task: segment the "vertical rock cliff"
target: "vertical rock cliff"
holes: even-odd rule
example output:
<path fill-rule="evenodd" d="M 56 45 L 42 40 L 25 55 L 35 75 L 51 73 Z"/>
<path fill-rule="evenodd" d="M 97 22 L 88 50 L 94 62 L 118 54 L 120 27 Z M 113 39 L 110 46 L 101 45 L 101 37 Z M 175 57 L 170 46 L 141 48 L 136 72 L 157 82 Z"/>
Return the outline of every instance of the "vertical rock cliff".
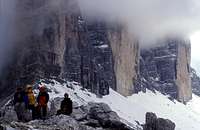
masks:
<path fill-rule="evenodd" d="M 40 79 L 45 78 L 60 78 L 81 83 L 84 88 L 101 96 L 109 94 L 109 88 L 111 87 L 124 96 L 129 96 L 134 93 L 140 91 L 145 91 L 146 88 L 153 90 L 157 90 L 181 101 L 186 102 L 191 99 L 190 63 L 190 47 L 186 41 L 173 38 L 161 41 L 159 41 L 159 45 L 153 48 L 140 50 L 138 39 L 128 32 L 127 26 L 122 23 L 111 23 L 101 19 L 90 20 L 83 16 L 76 0 L 69 0 L 65 3 L 59 2 L 58 8 L 53 5 L 47 0 L 42 1 L 40 0 L 17 0 L 17 16 L 16 23 L 20 24 L 16 27 L 19 32 L 19 36 L 17 40 L 12 63 L 4 69 L 5 73 L 0 78 L 1 90 L 7 87 L 7 92 L 12 93 L 16 86 L 22 86 L 28 83 L 36 82 Z M 1 94 L 0 98 L 6 97 L 6 94 Z"/>
<path fill-rule="evenodd" d="M 116 91 L 125 96 L 129 96 L 133 94 L 134 92 L 134 83 L 136 82 L 138 73 L 139 55 L 139 44 L 136 38 L 135 38 L 128 33 L 127 29 L 123 26 L 119 27 L 118 26 L 118 31 L 109 31 L 109 38 L 112 49 L 114 61 L 114 69 L 116 77 Z"/>
<path fill-rule="evenodd" d="M 180 40 L 177 38 L 171 38 L 169 39 L 160 41 L 159 45 L 154 47 L 151 49 L 143 49 L 141 52 L 140 70 L 141 74 L 140 84 L 138 90 L 142 90 L 143 88 L 142 87 L 151 89 L 155 89 L 162 92 L 162 93 L 171 95 L 171 97 L 172 97 L 181 101 L 181 102 L 185 102 L 189 101 L 192 97 L 191 87 L 190 70 L 190 42 L 189 44 L 187 40 Z"/>
<path fill-rule="evenodd" d="M 180 100 L 182 102 L 186 102 L 192 99 L 192 89 L 191 85 L 190 70 L 191 53 L 191 50 L 190 43 L 186 43 L 182 42 L 178 44 L 177 57 L 177 63 L 176 67 L 177 73 L 176 83 L 178 88 L 178 100 Z"/>

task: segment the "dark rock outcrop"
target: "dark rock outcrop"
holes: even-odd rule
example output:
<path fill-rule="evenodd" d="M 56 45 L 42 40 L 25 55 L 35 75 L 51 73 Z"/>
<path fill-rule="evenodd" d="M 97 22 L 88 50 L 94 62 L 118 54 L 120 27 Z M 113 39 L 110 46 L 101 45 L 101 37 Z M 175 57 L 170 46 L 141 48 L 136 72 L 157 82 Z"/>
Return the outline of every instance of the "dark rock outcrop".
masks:
<path fill-rule="evenodd" d="M 191 74 L 192 88 L 192 92 L 197 95 L 200 96 L 200 78 L 197 74 L 195 70 L 192 68 L 191 67 L 192 72 L 191 70 Z"/>
<path fill-rule="evenodd" d="M 52 101 L 53 104 L 49 105 L 52 107 L 49 108 L 50 110 L 48 117 L 49 117 L 47 120 L 43 121 L 39 120 L 35 120 L 25 123 L 17 122 L 16 114 L 12 105 L 13 104 L 7 104 L 1 111 L 5 113 L 0 117 L 0 123 L 4 124 L 3 126 L 11 127 L 17 129 L 19 128 L 24 129 L 35 129 L 48 130 L 46 129 L 53 130 L 57 129 L 64 130 L 70 129 L 79 130 L 97 130 L 95 129 L 104 130 L 136 130 L 135 126 L 131 126 L 134 128 L 132 128 L 123 123 L 117 113 L 111 110 L 111 109 L 107 104 L 101 103 L 88 103 L 88 105 L 82 106 L 75 105 L 78 103 L 72 103 L 74 104 L 73 109 L 73 113 L 69 116 L 62 115 L 56 116 L 52 109 L 58 109 L 59 105 L 61 99 L 58 98 L 53 101 L 55 102 Z"/>
<path fill-rule="evenodd" d="M 0 130 L 4 130 L 4 128 L 0 123 Z"/>
<path fill-rule="evenodd" d="M 172 39 L 162 41 L 159 45 L 156 46 L 151 49 L 145 49 L 141 50 L 140 69 L 140 80 L 138 84 L 136 84 L 136 91 L 146 90 L 144 89 L 147 88 L 151 90 L 156 90 L 161 92 L 164 94 L 168 94 L 175 99 L 177 99 L 182 102 L 186 102 L 190 100 L 192 97 L 191 85 L 190 72 L 190 45 L 186 40 Z"/>
<path fill-rule="evenodd" d="M 102 127 L 103 129 L 114 130 L 132 130 L 136 129 L 135 126 L 132 126 L 133 128 L 130 127 L 125 124 L 126 123 L 121 122 L 121 120 L 119 116 L 118 116 L 116 112 L 112 111 L 110 107 L 106 104 L 102 103 L 95 103 L 91 102 L 90 104 L 89 102 L 87 106 L 80 106 L 74 107 L 73 112 L 71 116 L 73 117 L 82 124 L 87 125 L 93 127 L 97 127 L 95 128 Z"/>
<path fill-rule="evenodd" d="M 146 113 L 146 124 L 144 126 L 144 130 L 175 130 L 175 124 L 171 121 L 167 119 L 160 118 L 156 118 L 158 117 L 153 113 L 148 113 L 150 112 Z"/>
<path fill-rule="evenodd" d="M 89 106 L 90 107 L 88 115 L 89 121 L 92 119 L 93 120 L 97 120 L 95 121 L 99 122 L 100 126 L 102 126 L 104 128 L 109 128 L 115 130 L 131 130 L 131 128 L 130 128 L 120 121 L 120 117 L 118 116 L 116 112 L 112 111 L 107 104 L 102 103 L 96 104 L 98 103 L 90 103 Z"/>

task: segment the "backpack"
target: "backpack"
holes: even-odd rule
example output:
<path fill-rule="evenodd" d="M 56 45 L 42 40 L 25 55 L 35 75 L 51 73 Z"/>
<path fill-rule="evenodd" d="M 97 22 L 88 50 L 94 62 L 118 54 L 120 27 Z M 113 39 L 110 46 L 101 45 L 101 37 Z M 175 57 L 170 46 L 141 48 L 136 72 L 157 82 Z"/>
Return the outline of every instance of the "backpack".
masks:
<path fill-rule="evenodd" d="M 46 106 L 47 104 L 47 100 L 46 95 L 39 95 L 39 101 L 38 102 L 40 106 Z"/>
<path fill-rule="evenodd" d="M 28 101 L 29 105 L 35 105 L 35 97 L 33 93 L 29 93 L 27 94 L 28 98 Z"/>

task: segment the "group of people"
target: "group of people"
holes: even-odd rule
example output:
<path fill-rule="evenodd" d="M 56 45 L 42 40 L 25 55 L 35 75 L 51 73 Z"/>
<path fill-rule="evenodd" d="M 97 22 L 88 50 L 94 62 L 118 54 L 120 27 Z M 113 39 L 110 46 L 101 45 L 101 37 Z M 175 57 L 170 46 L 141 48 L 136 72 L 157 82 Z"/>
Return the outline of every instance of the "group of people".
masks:
<path fill-rule="evenodd" d="M 42 119 L 45 120 L 47 116 L 47 105 L 49 101 L 49 95 L 47 91 L 46 92 L 46 88 L 44 85 L 39 87 L 39 93 L 37 97 L 34 94 L 32 85 L 28 85 L 24 88 L 18 87 L 14 95 L 14 99 L 13 101 L 15 110 L 19 121 L 26 121 L 38 119 Z M 72 102 L 67 93 L 65 93 L 64 98 L 64 99 L 61 103 L 60 110 L 57 111 L 57 115 L 61 114 L 70 115 L 72 112 Z M 30 112 L 31 112 L 31 117 L 29 118 L 27 117 L 27 113 Z"/>

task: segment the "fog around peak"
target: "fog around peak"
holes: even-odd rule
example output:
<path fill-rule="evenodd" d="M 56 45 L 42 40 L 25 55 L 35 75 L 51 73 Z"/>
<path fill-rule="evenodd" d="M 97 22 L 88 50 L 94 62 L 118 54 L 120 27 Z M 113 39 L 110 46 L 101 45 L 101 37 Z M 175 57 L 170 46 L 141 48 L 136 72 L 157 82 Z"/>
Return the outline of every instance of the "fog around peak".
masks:
<path fill-rule="evenodd" d="M 116 20 L 120 20 L 125 23 L 126 23 L 131 32 L 135 35 L 139 37 L 140 40 L 148 43 L 147 41 L 163 37 L 170 34 L 175 35 L 179 35 L 185 37 L 189 37 L 189 35 L 199 29 L 200 29 L 200 1 L 196 0 L 147 0 L 90 0 L 78 0 L 82 10 L 87 17 L 103 17 L 109 19 Z"/>
<path fill-rule="evenodd" d="M 188 39 L 190 35 L 200 29 L 200 0 L 70 0 L 49 0 L 42 0 L 44 1 L 36 0 L 32 1 L 26 0 L 0 0 L 0 66 L 0 70 L 2 67 L 2 63 L 6 61 L 11 53 L 16 42 L 17 41 L 29 36 L 29 32 L 36 33 L 40 33 L 45 25 L 44 18 L 48 16 L 48 12 L 55 11 L 60 11 L 63 13 L 67 13 L 69 10 L 70 4 L 78 3 L 81 9 L 81 13 L 82 13 L 84 17 L 91 18 L 105 19 L 109 21 L 116 22 L 116 21 L 125 24 L 131 33 L 140 40 L 140 44 L 148 45 L 152 43 L 152 41 L 171 35 L 176 36 L 180 36 Z M 34 3 L 38 8 L 33 8 L 35 9 L 30 11 L 25 11 L 22 9 L 31 9 L 23 6 L 29 5 Z M 29 17 L 28 21 L 23 19 Z"/>

